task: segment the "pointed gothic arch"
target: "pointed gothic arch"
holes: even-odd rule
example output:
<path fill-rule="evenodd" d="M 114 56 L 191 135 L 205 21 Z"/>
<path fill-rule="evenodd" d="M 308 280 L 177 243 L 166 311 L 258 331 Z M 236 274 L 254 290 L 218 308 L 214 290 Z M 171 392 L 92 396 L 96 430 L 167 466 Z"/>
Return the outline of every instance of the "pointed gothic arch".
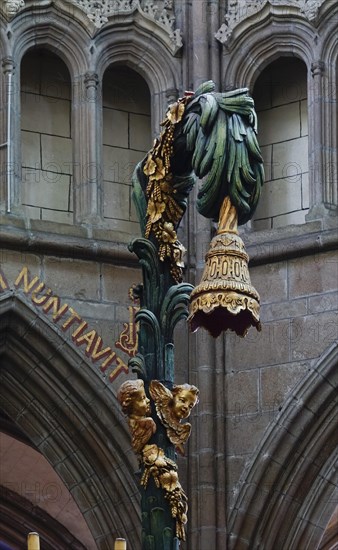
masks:
<path fill-rule="evenodd" d="M 22 298 L 11 293 L 3 296 L 0 301 L 0 348 L 2 407 L 4 411 L 19 427 L 47 459 L 71 493 L 91 531 L 98 546 L 113 547 L 113 542 L 117 536 L 126 536 L 131 547 L 139 547 L 139 496 L 134 474 L 136 467 L 135 459 L 131 449 L 129 435 L 112 388 L 105 381 L 99 373 L 82 358 L 75 346 L 67 342 L 61 333 Z"/>
<path fill-rule="evenodd" d="M 1 537 L 6 539 L 7 543 L 17 548 L 25 548 L 27 539 L 27 527 L 31 531 L 38 532 L 45 550 L 54 550 L 63 548 L 81 550 L 86 550 L 85 546 L 77 539 L 57 520 L 53 518 L 46 512 L 18 493 L 13 491 L 7 487 L 0 486 L 1 494 L 0 512 L 1 514 Z"/>
<path fill-rule="evenodd" d="M 269 425 L 258 449 L 247 467 L 240 483 L 238 495 L 229 522 L 229 549 L 234 550 L 248 548 L 317 548 L 324 531 L 335 509 L 337 442 L 336 418 L 338 405 L 337 386 L 338 344 L 334 343 L 323 355 L 293 391 L 283 404 L 278 415 Z"/>
<path fill-rule="evenodd" d="M 15 38 L 11 43 L 11 47 L 8 55 L 12 56 L 16 63 L 20 64 L 22 58 L 29 49 L 36 47 L 43 47 L 48 49 L 62 59 L 67 66 L 72 80 L 78 75 L 84 73 L 87 69 L 87 43 L 89 35 L 78 21 L 67 14 L 60 11 L 53 5 L 43 7 L 35 5 L 31 7 L 28 11 L 19 12 L 10 24 L 10 28 Z"/>
<path fill-rule="evenodd" d="M 96 69 L 101 81 L 108 67 L 115 65 L 124 65 L 138 73 L 146 82 L 149 88 L 152 100 L 151 105 L 152 130 L 153 134 L 157 134 L 168 103 L 176 100 L 179 92 L 180 85 L 177 77 L 180 64 L 180 60 L 172 56 L 158 39 L 156 35 L 145 36 L 137 27 L 129 26 L 128 33 L 126 28 L 115 29 L 112 35 L 110 29 L 103 29 L 96 38 L 95 44 L 97 49 L 96 56 L 98 61 Z"/>

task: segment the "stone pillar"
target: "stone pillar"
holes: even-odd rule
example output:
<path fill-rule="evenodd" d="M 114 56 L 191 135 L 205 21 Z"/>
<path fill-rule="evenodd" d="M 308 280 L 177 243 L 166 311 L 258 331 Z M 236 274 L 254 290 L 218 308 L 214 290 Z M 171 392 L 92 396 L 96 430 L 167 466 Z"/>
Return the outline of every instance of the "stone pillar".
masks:
<path fill-rule="evenodd" d="M 209 25 L 209 40 L 210 62 L 210 77 L 216 84 L 216 89 L 218 88 L 221 92 L 221 69 L 220 65 L 221 55 L 221 49 L 222 47 L 215 37 L 215 33 L 216 33 L 221 24 L 220 13 L 220 4 L 219 0 L 208 0 L 207 9 L 208 9 Z"/>
<path fill-rule="evenodd" d="M 338 177 L 338 131 L 337 108 L 337 98 L 338 90 L 337 85 L 338 77 L 337 73 L 338 67 L 338 61 L 334 63 L 327 63 L 327 69 L 325 73 L 323 89 L 324 96 L 323 107 L 324 144 L 326 145 L 323 149 L 323 160 L 324 180 L 325 184 L 324 189 L 324 203 L 326 207 L 337 212 L 338 204 L 338 189 L 337 185 Z"/>
<path fill-rule="evenodd" d="M 309 173 L 310 195 L 310 210 L 306 217 L 307 220 L 311 220 L 321 218 L 325 215 L 325 204 L 328 193 L 328 181 L 326 180 L 324 156 L 325 143 L 324 142 L 324 121 L 323 116 L 325 63 L 320 60 L 312 62 L 311 69 L 311 75 L 309 75 L 308 96 L 308 106 L 310 115 L 309 120 Z"/>
<path fill-rule="evenodd" d="M 19 163 L 19 157 L 18 148 L 20 132 L 20 117 L 14 115 L 19 112 L 18 76 L 15 72 L 15 64 L 13 59 L 9 57 L 3 59 L 2 63 L 1 94 L 0 92 L 1 104 L 1 128 L 0 139 L 1 179 L 2 183 L 1 188 L 1 210 L 10 213 L 21 202 L 20 183 L 20 177 L 21 169 Z"/>
<path fill-rule="evenodd" d="M 102 100 L 100 91 L 98 75 L 94 72 L 88 72 L 75 79 L 73 98 L 73 120 L 74 156 L 74 206 L 75 222 L 80 223 L 99 223 L 102 219 L 102 181 L 103 177 L 102 170 L 102 119 L 100 115 L 102 111 Z"/>
<path fill-rule="evenodd" d="M 191 336 L 191 351 L 189 361 L 189 382 L 196 385 L 200 390 L 200 400 L 196 417 L 192 421 L 193 428 L 189 448 L 189 484 L 191 488 L 189 505 L 188 542 L 188 550 L 203 550 L 207 548 L 226 548 L 225 509 L 225 459 L 224 446 L 225 436 L 224 411 L 224 354 L 215 350 L 223 350 L 223 335 L 216 341 L 202 328 L 196 334 Z M 217 54 L 211 45 L 214 39 L 211 29 L 218 17 L 218 8 L 214 2 L 193 2 L 187 5 L 188 12 L 187 29 L 184 33 L 185 41 L 189 40 L 189 60 L 186 78 L 189 88 L 195 90 L 205 80 L 214 79 L 217 84 L 219 72 Z M 202 217 L 196 210 L 196 202 L 199 183 L 197 183 L 189 198 L 188 227 L 189 283 L 198 284 L 203 273 L 205 256 L 210 244 L 212 230 L 210 220 Z M 215 429 L 210 430 L 211 423 Z"/>
<path fill-rule="evenodd" d="M 190 6 L 190 16 L 188 21 L 190 34 L 189 45 L 189 64 L 190 76 L 189 80 L 190 86 L 194 89 L 204 81 L 210 79 L 209 53 L 208 50 L 208 29 L 207 25 L 208 15 L 208 4 L 204 2 L 192 2 Z M 188 40 L 188 36 L 184 39 Z"/>
<path fill-rule="evenodd" d="M 220 24 L 220 4 L 218 0 L 208 0 L 204 2 L 195 2 L 187 3 L 187 7 L 188 15 L 185 21 L 184 40 L 187 45 L 188 54 L 185 60 L 184 68 L 188 75 L 188 82 L 189 87 L 194 89 L 205 80 L 213 79 L 218 87 L 220 86 L 220 73 L 221 47 L 219 43 L 215 38 L 215 34 Z"/>
<path fill-rule="evenodd" d="M 1 73 L 0 86 L 0 212 L 4 212 L 6 207 L 6 163 L 7 143 L 6 145 L 7 135 L 6 129 L 7 125 L 6 122 L 7 118 L 6 113 L 7 109 L 6 108 L 6 76 L 3 69 Z"/>

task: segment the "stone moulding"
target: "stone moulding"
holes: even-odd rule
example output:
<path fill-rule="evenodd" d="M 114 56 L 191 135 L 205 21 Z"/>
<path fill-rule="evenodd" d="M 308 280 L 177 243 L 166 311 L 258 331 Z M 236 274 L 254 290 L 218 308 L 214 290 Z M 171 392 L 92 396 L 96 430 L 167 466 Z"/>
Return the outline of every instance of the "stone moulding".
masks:
<path fill-rule="evenodd" d="M 24 0 L 5 0 L 4 3 L 4 9 L 7 14 L 7 15 L 11 17 L 16 15 L 16 14 L 21 8 L 25 7 L 25 4 Z"/>
<path fill-rule="evenodd" d="M 228 0 L 227 10 L 225 16 L 225 21 L 215 35 L 216 39 L 223 44 L 227 42 L 231 36 L 235 28 L 242 22 L 256 14 L 260 17 L 260 13 L 266 5 L 269 12 L 277 10 L 284 14 L 291 15 L 296 8 L 296 13 L 310 21 L 314 21 L 317 16 L 319 8 L 323 4 L 325 0 Z"/>
<path fill-rule="evenodd" d="M 128 15 L 138 11 L 146 17 L 152 20 L 165 29 L 178 48 L 182 46 L 181 34 L 179 30 L 174 28 L 175 20 L 173 0 L 100 0 L 96 1 L 90 0 L 66 0 L 70 3 L 82 9 L 98 29 L 109 22 L 112 17 L 123 14 Z"/>
<path fill-rule="evenodd" d="M 152 31 L 156 34 L 157 29 L 163 32 L 167 35 L 171 50 L 174 56 L 179 51 L 183 44 L 181 31 L 175 27 L 174 0 L 51 0 L 39 2 L 30 0 L 5 0 L 4 11 L 10 19 L 14 17 L 24 8 L 34 6 L 39 8 L 54 4 L 61 7 L 65 4 L 74 6 L 83 12 L 96 29 L 100 29 L 106 25 L 114 22 L 119 23 L 123 17 L 132 17 L 138 15 L 143 19 L 147 27 L 152 24 Z M 69 11 L 69 16 L 76 18 L 75 11 Z"/>

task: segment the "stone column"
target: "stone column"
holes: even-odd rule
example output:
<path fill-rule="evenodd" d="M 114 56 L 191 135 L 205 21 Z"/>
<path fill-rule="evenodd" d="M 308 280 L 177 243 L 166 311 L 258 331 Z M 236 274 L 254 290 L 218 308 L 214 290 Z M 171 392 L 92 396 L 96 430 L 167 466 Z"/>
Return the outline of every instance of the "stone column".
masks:
<path fill-rule="evenodd" d="M 216 89 L 218 88 L 221 92 L 221 69 L 220 65 L 221 57 L 221 50 L 222 46 L 220 45 L 219 41 L 216 40 L 215 35 L 221 24 L 220 11 L 220 4 L 219 0 L 208 0 L 207 9 L 208 9 L 209 25 L 209 40 L 210 62 L 210 77 L 216 84 Z"/>
<path fill-rule="evenodd" d="M 189 61 L 188 65 L 190 73 L 189 83 L 194 89 L 204 81 L 210 79 L 210 71 L 208 45 L 209 41 L 207 24 L 208 18 L 208 4 L 205 2 L 191 2 L 188 22 L 190 37 L 186 31 L 184 34 L 185 40 L 189 40 Z"/>
<path fill-rule="evenodd" d="M 18 148 L 20 140 L 20 117 L 14 115 L 19 112 L 18 76 L 15 72 L 15 64 L 13 59 L 9 57 L 2 60 L 2 68 L 1 91 L 0 95 L 1 101 L 1 130 L 0 139 L 1 179 L 2 183 L 1 188 L 1 210 L 8 212 L 12 212 L 15 207 L 21 203 L 20 180 L 21 168 L 19 162 L 19 152 Z"/>
<path fill-rule="evenodd" d="M 324 145 L 323 152 L 324 190 L 324 203 L 327 208 L 336 212 L 338 207 L 338 190 L 337 186 L 338 176 L 338 131 L 337 108 L 337 97 L 338 91 L 337 84 L 338 74 L 337 76 L 338 65 L 336 60 L 336 63 L 327 63 L 327 69 L 324 76 L 323 94 L 324 92 L 323 111 Z"/>
<path fill-rule="evenodd" d="M 223 335 L 216 341 L 203 329 L 199 329 L 197 333 L 190 337 L 189 382 L 196 385 L 200 390 L 200 401 L 198 407 L 198 413 L 192 421 L 193 428 L 189 448 L 189 456 L 188 473 L 190 491 L 188 550 L 203 550 L 207 548 L 226 548 L 225 509 L 225 456 L 224 449 L 225 433 L 224 414 L 225 388 L 223 342 Z M 188 27 L 184 33 L 185 41 L 189 40 L 189 60 L 186 80 L 193 91 L 203 82 L 210 79 L 217 81 L 219 72 L 216 51 L 211 51 L 211 44 L 214 40 L 211 30 L 212 24 L 218 16 L 218 9 L 214 2 L 193 2 L 187 6 L 189 16 L 187 21 Z M 209 247 L 212 234 L 211 221 L 204 218 L 196 211 L 196 201 L 199 184 L 197 183 L 189 198 L 188 226 L 189 283 L 199 284 L 204 267 L 205 255 Z"/>
<path fill-rule="evenodd" d="M 328 190 L 325 171 L 324 152 L 324 122 L 323 118 L 324 90 L 325 63 L 320 60 L 312 62 L 311 69 L 311 75 L 309 75 L 308 96 L 308 107 L 310 116 L 308 121 L 309 127 L 309 173 L 310 195 L 310 209 L 306 219 L 311 220 L 321 218 L 325 215 L 325 199 Z"/>
<path fill-rule="evenodd" d="M 6 143 L 7 137 L 6 126 L 7 126 L 6 122 L 7 118 L 6 113 L 6 76 L 3 69 L 1 73 L 0 86 L 0 212 L 4 212 L 6 208 L 6 159 L 7 147 Z"/>
<path fill-rule="evenodd" d="M 75 79 L 73 98 L 73 120 L 74 156 L 74 203 L 75 221 L 79 223 L 99 223 L 102 219 L 102 181 L 103 177 L 102 170 L 102 118 L 100 114 L 102 110 L 102 101 L 98 75 L 94 72 L 88 72 Z"/>

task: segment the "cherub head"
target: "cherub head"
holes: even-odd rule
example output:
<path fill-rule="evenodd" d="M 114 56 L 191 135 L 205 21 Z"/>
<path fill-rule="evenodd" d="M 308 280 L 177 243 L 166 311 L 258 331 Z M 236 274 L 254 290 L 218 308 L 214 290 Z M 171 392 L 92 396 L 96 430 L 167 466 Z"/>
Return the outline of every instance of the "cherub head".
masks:
<path fill-rule="evenodd" d="M 198 402 L 198 398 L 199 392 L 198 388 L 192 385 L 188 384 L 181 385 L 174 385 L 171 391 L 172 391 L 173 398 L 171 408 L 172 414 L 178 422 L 183 419 L 188 418 L 190 414 L 192 409 Z"/>
<path fill-rule="evenodd" d="M 150 402 L 145 393 L 144 384 L 142 380 L 128 380 L 122 384 L 118 391 L 118 399 L 124 413 L 131 417 L 143 417 L 151 413 Z"/>

